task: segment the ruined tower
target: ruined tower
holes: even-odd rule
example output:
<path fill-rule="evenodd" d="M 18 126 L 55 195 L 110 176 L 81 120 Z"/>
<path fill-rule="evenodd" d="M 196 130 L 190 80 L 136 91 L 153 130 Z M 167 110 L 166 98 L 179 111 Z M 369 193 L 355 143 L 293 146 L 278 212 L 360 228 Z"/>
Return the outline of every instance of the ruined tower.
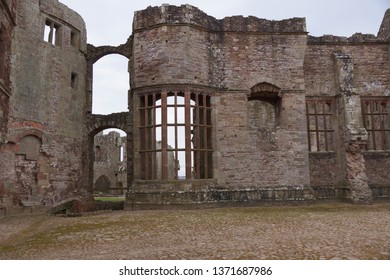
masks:
<path fill-rule="evenodd" d="M 86 84 L 86 30 L 84 21 L 79 15 L 56 0 L 31 0 L 27 1 L 17 1 L 17 8 L 12 8 L 14 25 L 9 55 L 9 81 L 12 85 L 9 95 L 9 105 L 7 113 L 7 131 L 2 137 L 0 175 L 0 186 L 3 195 L 2 200 L 5 205 L 51 205 L 67 197 L 72 193 L 77 193 L 83 188 L 83 150 L 85 138 Z"/>
<path fill-rule="evenodd" d="M 298 18 L 277 22 L 254 18 L 234 17 L 217 20 L 205 14 L 197 8 L 188 5 L 179 7 L 165 5 L 151 8 L 135 13 L 133 33 L 134 50 L 132 99 L 135 114 L 134 138 L 136 155 L 133 191 L 136 201 L 146 198 L 156 202 L 162 198 L 169 202 L 171 196 L 181 200 L 208 202 L 229 199 L 234 200 L 261 199 L 260 190 L 269 190 L 273 193 L 297 188 L 304 191 L 309 184 L 309 176 L 306 129 L 304 112 L 305 108 L 304 74 L 303 63 L 306 48 L 307 36 L 305 20 Z M 166 153 L 170 150 L 163 148 L 167 144 L 173 147 L 172 151 L 181 158 L 180 164 L 185 170 L 181 179 L 173 180 L 165 174 L 158 184 L 154 183 L 157 165 L 154 157 L 157 152 Z M 161 139 L 163 144 L 161 151 L 154 145 L 154 139 Z M 262 123 L 254 119 L 265 114 Z"/>

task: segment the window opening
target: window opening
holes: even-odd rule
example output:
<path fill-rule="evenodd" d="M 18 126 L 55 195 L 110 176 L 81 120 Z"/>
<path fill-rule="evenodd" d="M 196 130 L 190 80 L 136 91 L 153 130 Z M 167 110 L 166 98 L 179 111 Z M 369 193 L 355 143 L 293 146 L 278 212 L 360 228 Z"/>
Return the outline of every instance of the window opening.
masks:
<path fill-rule="evenodd" d="M 363 122 L 364 126 L 368 133 L 368 137 L 367 150 L 389 150 L 390 148 L 389 140 L 390 132 L 389 116 L 390 108 L 390 99 L 385 97 L 369 98 L 362 98 L 362 106 Z"/>
<path fill-rule="evenodd" d="M 306 102 L 307 128 L 308 133 L 309 151 L 313 152 L 328 151 L 334 151 L 333 135 L 334 133 L 333 120 L 335 103 L 333 99 L 307 99 Z"/>
<path fill-rule="evenodd" d="M 60 45 L 60 27 L 62 27 L 58 24 L 48 19 L 47 19 L 45 23 L 45 32 L 44 38 L 45 36 L 45 41 L 58 46 Z"/>
<path fill-rule="evenodd" d="M 273 129 L 278 126 L 279 122 L 279 118 L 281 99 L 281 89 L 271 84 L 263 82 L 256 85 L 251 88 L 251 93 L 248 97 L 248 125 L 249 129 L 254 130 L 268 130 Z"/>
<path fill-rule="evenodd" d="M 79 48 L 80 46 L 80 32 L 75 30 L 71 30 L 71 45 L 76 48 Z"/>
<path fill-rule="evenodd" d="M 123 56 L 114 54 L 103 57 L 93 65 L 93 92 L 92 101 L 93 105 L 92 112 L 94 114 L 101 114 L 106 115 L 119 112 L 124 112 L 128 111 L 128 93 L 130 85 L 129 80 L 128 64 L 129 60 Z M 108 75 L 109 71 L 111 75 Z"/>
<path fill-rule="evenodd" d="M 120 156 L 119 160 L 120 162 L 124 162 L 124 147 L 122 146 L 120 146 Z"/>
<path fill-rule="evenodd" d="M 141 158 L 141 177 L 145 180 L 169 180 L 192 179 L 208 179 L 212 178 L 212 155 L 213 151 L 212 138 L 211 104 L 209 96 L 204 94 L 185 92 L 164 92 L 141 96 L 140 109 L 140 127 L 139 125 L 141 140 L 140 150 Z"/>
<path fill-rule="evenodd" d="M 78 74 L 72 72 L 71 75 L 71 86 L 73 89 L 77 89 L 78 87 Z"/>

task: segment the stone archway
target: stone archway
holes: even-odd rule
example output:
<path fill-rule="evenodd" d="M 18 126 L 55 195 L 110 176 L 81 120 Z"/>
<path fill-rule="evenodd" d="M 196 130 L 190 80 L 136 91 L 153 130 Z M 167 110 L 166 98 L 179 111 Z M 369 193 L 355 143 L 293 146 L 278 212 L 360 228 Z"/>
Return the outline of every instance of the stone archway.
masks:
<path fill-rule="evenodd" d="M 95 141 L 95 136 L 100 132 L 106 129 L 117 129 L 121 130 L 126 133 L 126 141 L 124 144 L 126 156 L 125 160 L 126 161 L 120 164 L 125 168 L 125 172 L 121 171 L 121 176 L 126 176 L 127 186 L 124 186 L 125 190 L 130 183 L 130 186 L 133 179 L 133 153 L 132 155 L 133 147 L 133 142 L 132 131 L 133 127 L 132 114 L 131 112 L 124 112 L 107 115 L 90 115 L 88 118 L 87 130 L 88 146 L 88 172 L 89 184 L 93 189 L 94 181 L 94 173 L 95 153 L 96 147 L 94 143 Z M 115 183 L 116 179 L 112 177 L 111 183 L 114 184 L 110 187 L 116 188 Z"/>
<path fill-rule="evenodd" d="M 108 177 L 104 175 L 102 175 L 95 181 L 94 186 L 94 192 L 100 192 L 105 194 L 109 193 L 109 188 L 110 190 L 111 183 Z"/>
<path fill-rule="evenodd" d="M 95 63 L 102 58 L 108 55 L 114 54 L 118 54 L 124 56 L 129 60 L 130 64 L 133 59 L 133 39 L 131 35 L 127 41 L 127 42 L 121 45 L 117 46 L 101 46 L 97 47 L 90 44 L 87 45 L 87 79 L 88 91 L 87 102 L 88 110 L 91 114 L 92 110 L 92 99 L 93 91 L 92 93 L 93 85 L 93 68 Z M 130 84 L 132 83 L 130 78 Z"/>
<path fill-rule="evenodd" d="M 122 130 L 127 133 L 131 132 L 132 120 L 132 112 L 124 112 L 120 113 L 116 113 L 108 115 L 88 115 L 87 134 L 92 136 L 92 137 L 102 130 L 110 128 L 116 128 Z"/>

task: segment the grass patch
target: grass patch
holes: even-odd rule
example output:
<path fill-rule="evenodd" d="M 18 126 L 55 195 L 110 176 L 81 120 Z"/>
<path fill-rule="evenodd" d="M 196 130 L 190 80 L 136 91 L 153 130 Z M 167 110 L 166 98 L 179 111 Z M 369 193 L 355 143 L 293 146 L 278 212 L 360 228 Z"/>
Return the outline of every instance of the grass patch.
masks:
<path fill-rule="evenodd" d="M 15 247 L 13 246 L 0 246 L 0 252 L 6 252 L 15 250 Z"/>

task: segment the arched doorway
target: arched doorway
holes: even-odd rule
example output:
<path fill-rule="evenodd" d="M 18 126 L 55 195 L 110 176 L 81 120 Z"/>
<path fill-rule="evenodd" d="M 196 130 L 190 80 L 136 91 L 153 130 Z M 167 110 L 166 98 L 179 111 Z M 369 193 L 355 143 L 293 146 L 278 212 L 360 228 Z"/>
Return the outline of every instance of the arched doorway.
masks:
<path fill-rule="evenodd" d="M 94 186 L 94 192 L 102 193 L 105 194 L 109 193 L 110 185 L 111 185 L 110 181 L 106 176 L 102 175 L 95 181 Z"/>
<path fill-rule="evenodd" d="M 101 194 L 101 193 L 118 196 L 126 194 L 127 184 L 127 136 L 124 131 L 117 129 L 103 129 L 94 135 L 93 140 L 93 181 L 94 183 L 93 190 L 95 194 Z M 106 178 L 107 180 L 103 182 L 101 178 Z M 104 183 L 109 181 L 109 184 Z"/>
<path fill-rule="evenodd" d="M 128 64 L 128 59 L 122 55 L 114 54 L 110 54 L 99 59 L 93 66 L 93 86 L 92 109 L 92 114 L 100 114 L 107 115 L 112 113 L 128 111 L 128 93 L 130 85 L 129 81 Z"/>

